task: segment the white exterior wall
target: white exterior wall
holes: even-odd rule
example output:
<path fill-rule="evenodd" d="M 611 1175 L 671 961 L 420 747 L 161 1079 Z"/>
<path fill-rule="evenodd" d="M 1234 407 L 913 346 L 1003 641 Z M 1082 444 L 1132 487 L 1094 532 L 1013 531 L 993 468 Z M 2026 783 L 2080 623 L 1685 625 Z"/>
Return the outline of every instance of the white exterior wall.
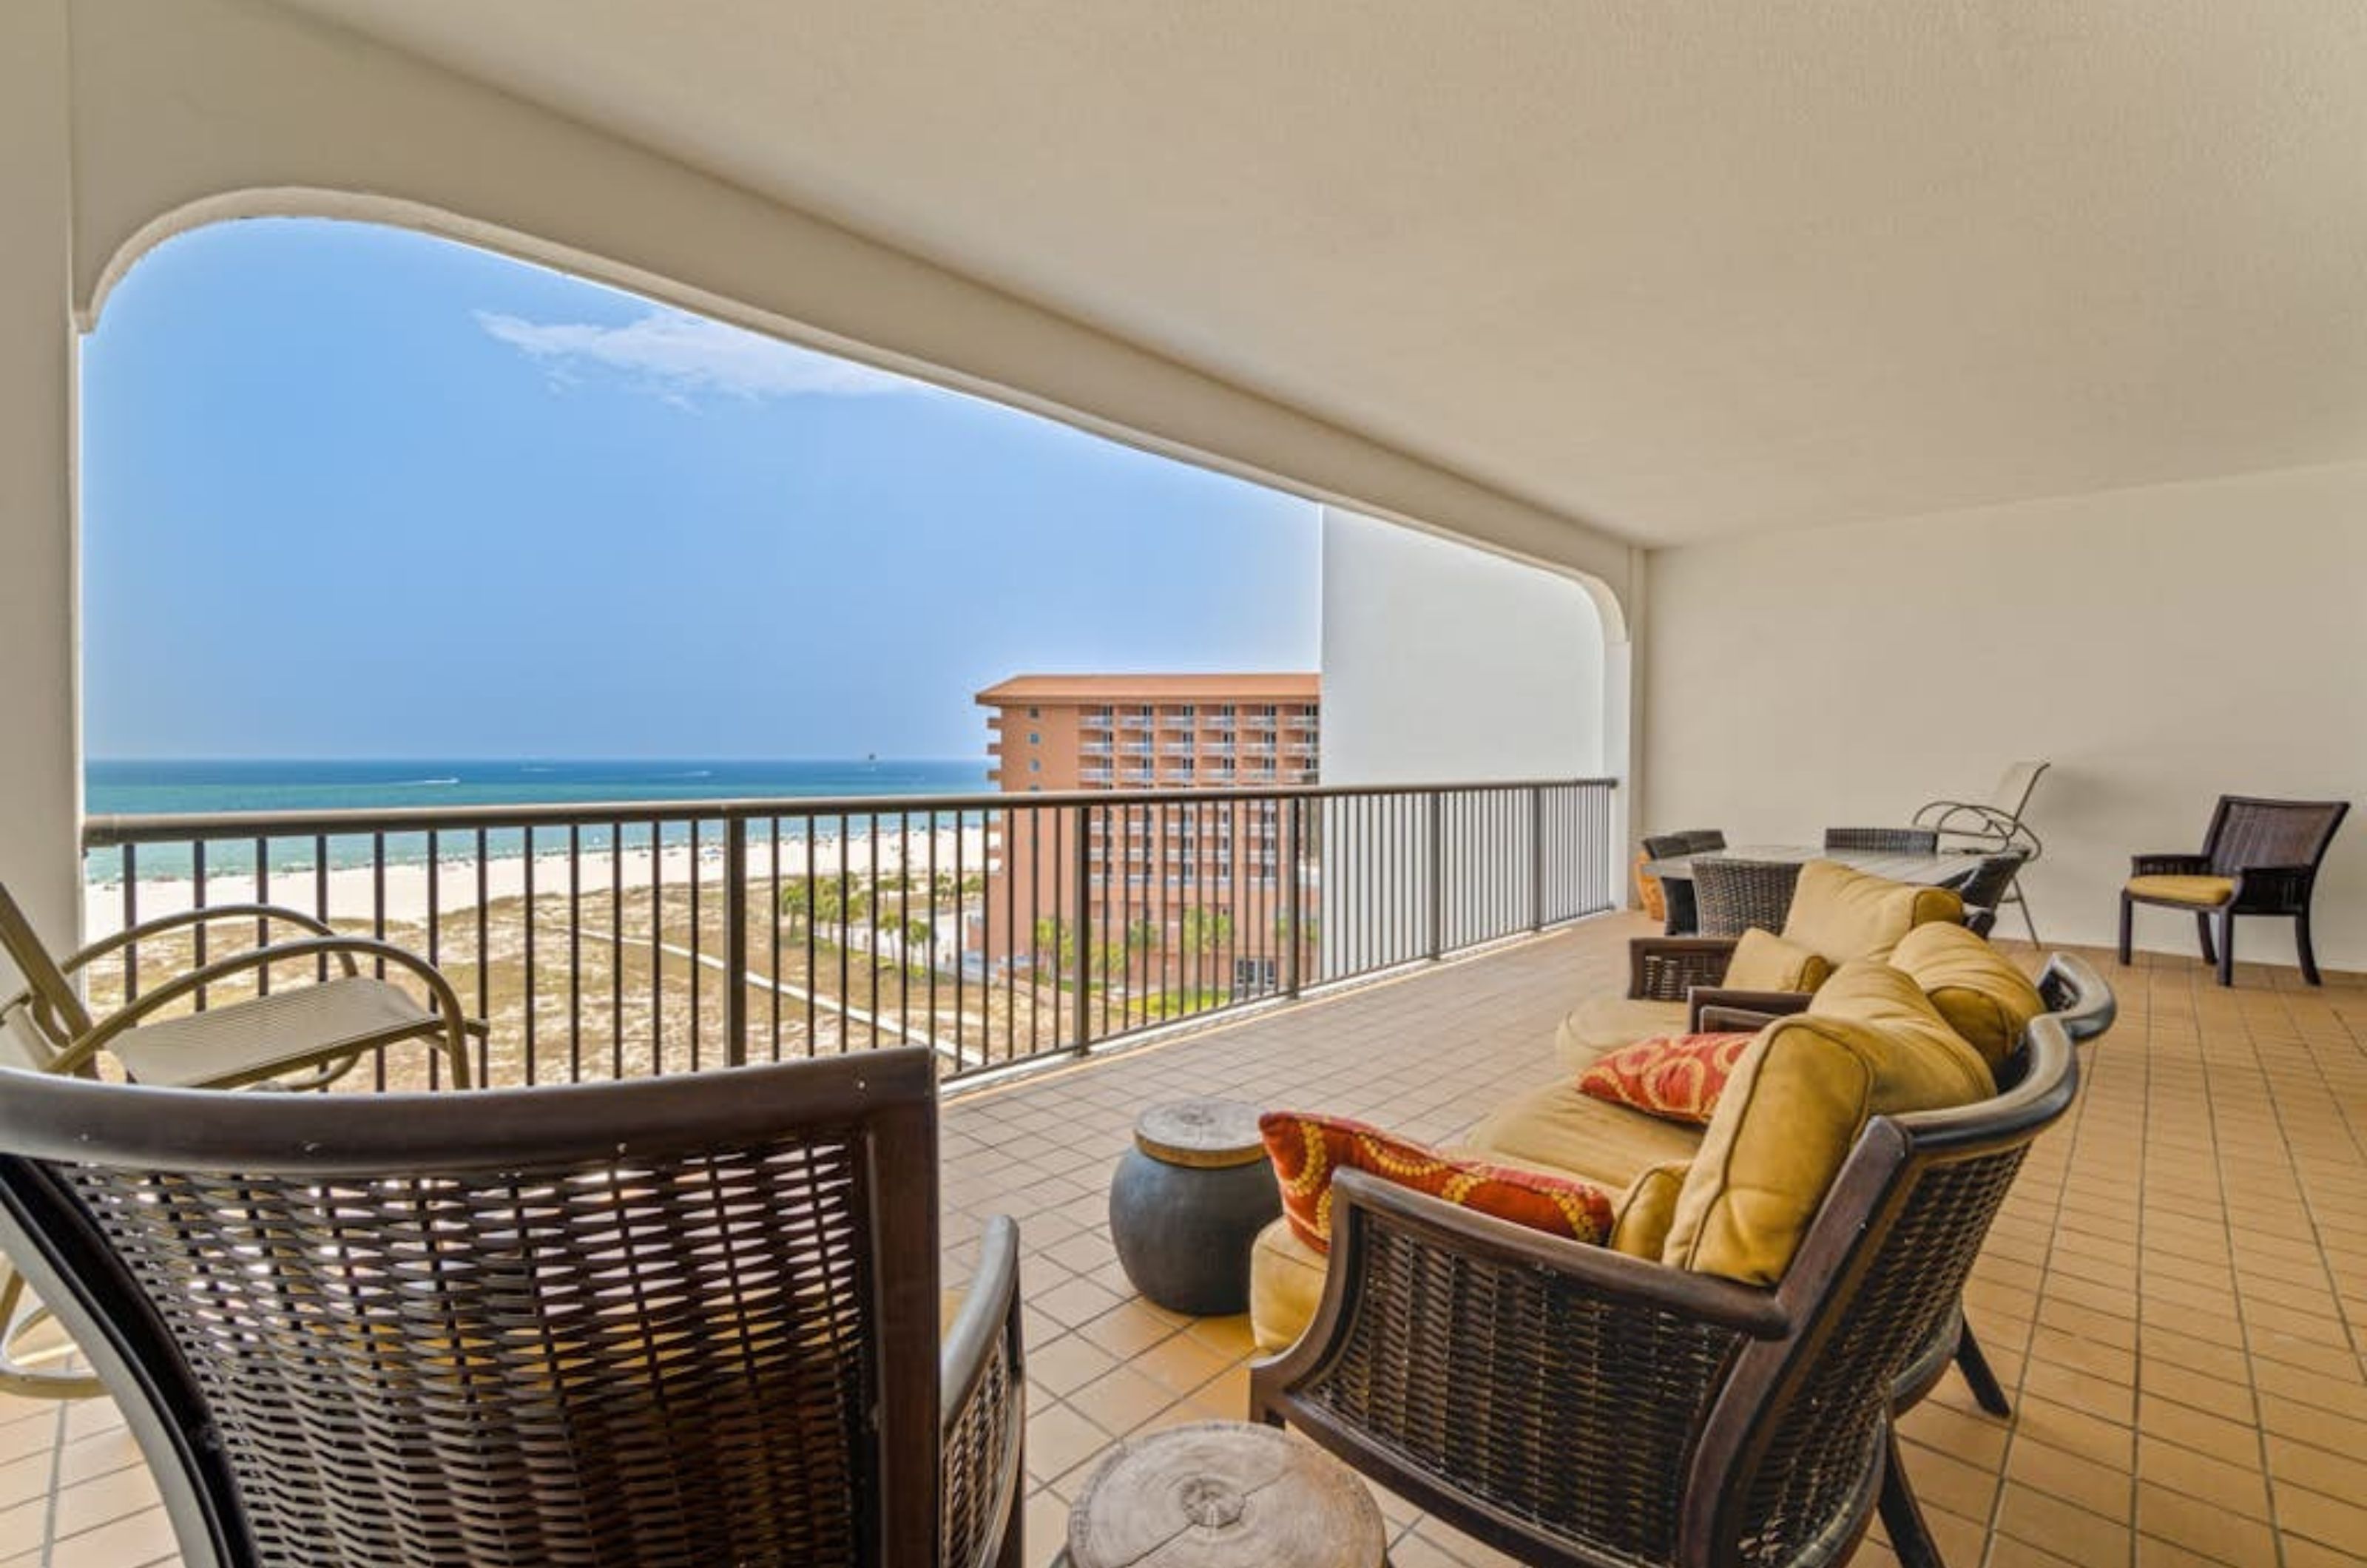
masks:
<path fill-rule="evenodd" d="M 0 243 L 0 875 L 52 945 L 71 946 L 78 918 L 78 723 L 75 557 L 73 479 L 75 349 L 71 310 L 67 28 L 64 0 L 14 0 L 0 8 L 0 186 L 9 214 Z"/>
<path fill-rule="evenodd" d="M 2196 850 L 2219 793 L 2355 799 L 2367 792 L 2367 465 L 2344 465 L 2146 489 L 1656 552 L 1646 634 L 1648 788 L 1640 822 L 1650 829 L 1717 825 L 1737 842 L 1813 840 L 1826 825 L 1897 823 L 1931 796 L 1984 797 L 2011 759 L 2051 760 L 2030 816 L 2046 851 L 2025 882 L 2042 937 L 2052 942 L 2109 942 L 2132 852 Z M 2367 818 L 2354 818 L 2336 841 L 2316 898 L 2320 962 L 2367 970 Z M 2139 910 L 2141 945 L 2195 953 L 2193 921 L 2177 912 Z M 2291 962 L 2287 921 L 2242 921 L 2238 959 Z"/>
<path fill-rule="evenodd" d="M 1356 513 L 1327 507 L 1323 514 L 1321 648 L 1322 688 L 1321 780 L 1327 784 L 1424 783 L 1594 776 L 1603 773 L 1604 644 L 1603 622 L 1587 590 L 1571 580 Z"/>
<path fill-rule="evenodd" d="M 1326 784 L 1410 784 L 1596 777 L 1607 773 L 1605 712 L 1614 702 L 1605 671 L 1626 671 L 1625 645 L 1607 651 L 1602 618 L 1589 592 L 1574 581 L 1366 516 L 1327 507 L 1323 519 L 1321 781 Z M 1533 862 L 1531 816 L 1517 799 L 1431 814 L 1418 800 L 1373 804 L 1351 798 L 1328 802 L 1324 810 L 1320 974 L 1325 977 L 1426 953 L 1433 915 L 1445 921 L 1444 942 L 1524 905 L 1522 891 Z M 1433 822 L 1438 823 L 1446 899 L 1433 905 L 1431 890 Z M 1614 871 L 1624 840 L 1615 809 L 1604 852 Z M 1468 862 L 1456 846 L 1484 834 L 1488 846 Z"/>

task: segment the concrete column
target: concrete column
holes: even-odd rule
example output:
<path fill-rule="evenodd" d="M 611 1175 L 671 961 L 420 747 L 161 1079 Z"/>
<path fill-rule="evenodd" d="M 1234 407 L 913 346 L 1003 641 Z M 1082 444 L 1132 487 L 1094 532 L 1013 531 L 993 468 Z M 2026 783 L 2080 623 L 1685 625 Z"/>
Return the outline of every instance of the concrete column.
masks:
<path fill-rule="evenodd" d="M 68 27 L 64 0 L 11 0 L 0 8 L 0 875 L 50 942 L 69 947 L 79 931 L 79 720 L 74 461 L 77 344 L 71 313 L 72 164 L 70 147 Z"/>

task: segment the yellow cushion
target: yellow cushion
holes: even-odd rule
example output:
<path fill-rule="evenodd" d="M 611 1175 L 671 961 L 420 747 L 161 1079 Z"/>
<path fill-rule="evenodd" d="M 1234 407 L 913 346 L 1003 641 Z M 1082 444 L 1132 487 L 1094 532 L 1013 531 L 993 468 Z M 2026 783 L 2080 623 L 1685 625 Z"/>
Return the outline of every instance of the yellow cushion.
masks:
<path fill-rule="evenodd" d="M 1815 991 L 1831 973 L 1833 964 L 1819 953 L 1755 927 L 1746 930 L 1738 943 L 1720 985 L 1727 987 L 1751 990 L 1806 993 Z"/>
<path fill-rule="evenodd" d="M 2031 1021 L 2045 1010 L 2044 1001 L 2025 974 L 1988 942 L 1962 927 L 1937 923 L 1917 928 L 1898 943 L 1889 963 L 1914 981 L 1958 1035 L 1973 1045 L 1994 1071 L 2016 1047 Z"/>
<path fill-rule="evenodd" d="M 1842 964 L 1806 1012 L 1768 1025 L 1727 1086 L 1680 1192 L 1661 1261 L 1761 1286 L 1779 1281 L 1869 1116 L 1967 1104 L 1994 1093 L 1994 1080 L 1976 1052 L 1954 1034 L 1911 980 L 1876 961 Z"/>
<path fill-rule="evenodd" d="M 1649 1037 L 1684 1032 L 1687 1023 L 1688 1005 L 1682 1001 L 1639 1000 L 1615 996 L 1603 996 L 1589 999 L 1565 1018 L 1557 1032 L 1556 1047 L 1558 1063 L 1571 1074 L 1583 1073 L 1600 1055 Z"/>
<path fill-rule="evenodd" d="M 2234 897 L 2235 882 L 2230 878 L 2208 875 L 2156 874 L 2133 877 L 2126 885 L 2127 891 L 2135 897 L 2209 908 L 2227 902 Z"/>
<path fill-rule="evenodd" d="M 1312 1320 L 1320 1301 L 1328 1259 L 1297 1235 L 1284 1219 L 1276 1219 L 1259 1234 L 1252 1247 L 1250 1314 L 1253 1338 L 1260 1352 L 1274 1354 L 1295 1342 Z"/>
<path fill-rule="evenodd" d="M 1648 1166 L 1691 1159 L 1704 1135 L 1703 1128 L 1662 1120 L 1625 1107 L 1609 1104 L 1580 1092 L 1575 1079 L 1564 1079 L 1518 1097 L 1498 1107 L 1469 1136 L 1467 1149 L 1487 1158 L 1541 1167 L 1619 1191 Z"/>
<path fill-rule="evenodd" d="M 1677 1201 L 1690 1168 L 1690 1162 L 1670 1162 L 1651 1167 L 1639 1173 L 1617 1201 L 1615 1223 L 1609 1245 L 1614 1250 L 1646 1260 L 1659 1259 L 1673 1223 Z"/>
<path fill-rule="evenodd" d="M 1935 921 L 1963 924 L 1964 908 L 1961 897 L 1952 890 L 1895 882 L 1867 874 L 1837 862 L 1818 860 L 1804 865 L 1782 934 L 1784 939 L 1840 964 L 1858 958 L 1884 958 L 1910 929 Z"/>

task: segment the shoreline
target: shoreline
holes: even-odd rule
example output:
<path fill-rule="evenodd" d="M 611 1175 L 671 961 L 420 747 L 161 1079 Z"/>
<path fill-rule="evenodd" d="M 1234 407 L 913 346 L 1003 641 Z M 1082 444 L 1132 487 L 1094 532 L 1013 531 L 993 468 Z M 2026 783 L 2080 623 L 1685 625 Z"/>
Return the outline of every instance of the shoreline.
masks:
<path fill-rule="evenodd" d="M 384 916 L 389 924 L 424 924 L 429 915 L 431 875 L 438 918 L 478 907 L 478 861 L 472 856 L 388 863 L 382 867 Z M 329 869 L 326 910 L 318 905 L 319 882 L 313 870 L 274 871 L 267 879 L 266 900 L 329 919 L 370 922 L 378 917 L 380 867 L 366 863 Z M 591 897 L 618 886 L 628 891 L 689 886 L 693 861 L 691 844 L 663 845 L 654 859 L 649 847 L 583 849 L 577 857 L 582 895 Z M 782 877 L 838 874 L 870 875 L 876 849 L 878 872 L 900 871 L 906 849 L 901 838 L 856 834 L 846 837 L 779 840 Z M 910 837 L 912 868 L 936 873 L 975 874 L 986 870 L 987 831 L 983 825 L 946 826 Z M 119 876 L 84 884 L 84 941 L 96 942 L 123 929 L 125 885 Z M 193 876 L 140 876 L 133 885 L 139 919 L 184 913 L 198 904 Z M 482 899 L 488 904 L 526 896 L 528 858 L 518 852 L 485 858 Z M 568 894 L 570 853 L 561 849 L 538 851 L 532 858 L 534 896 L 538 898 Z M 257 901 L 254 870 L 209 872 L 205 902 L 220 905 Z M 725 874 L 723 845 L 707 844 L 696 853 L 701 893 L 720 893 Z M 774 842 L 750 843 L 743 862 L 751 885 L 771 882 Z"/>

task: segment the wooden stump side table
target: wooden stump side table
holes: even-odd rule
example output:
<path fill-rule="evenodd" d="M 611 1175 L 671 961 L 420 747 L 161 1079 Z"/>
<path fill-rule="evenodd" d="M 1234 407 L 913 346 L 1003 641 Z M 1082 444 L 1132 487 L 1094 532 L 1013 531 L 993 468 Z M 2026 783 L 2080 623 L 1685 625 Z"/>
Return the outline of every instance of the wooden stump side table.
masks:
<path fill-rule="evenodd" d="M 1066 1562 L 1072 1568 L 1385 1568 L 1387 1536 L 1371 1493 L 1347 1466 L 1312 1444 L 1268 1426 L 1211 1421 L 1170 1428 L 1123 1444 L 1089 1479 L 1070 1517 Z"/>
<path fill-rule="evenodd" d="M 1172 1311 L 1197 1316 L 1237 1314 L 1248 1307 L 1251 1247 L 1259 1232 L 1281 1213 L 1279 1189 L 1267 1161 L 1254 1106 L 1225 1100 L 1192 1100 L 1153 1105 L 1137 1122 L 1134 1147 L 1122 1156 L 1109 1189 L 1109 1224 L 1114 1247 L 1127 1278 L 1144 1297 Z"/>

